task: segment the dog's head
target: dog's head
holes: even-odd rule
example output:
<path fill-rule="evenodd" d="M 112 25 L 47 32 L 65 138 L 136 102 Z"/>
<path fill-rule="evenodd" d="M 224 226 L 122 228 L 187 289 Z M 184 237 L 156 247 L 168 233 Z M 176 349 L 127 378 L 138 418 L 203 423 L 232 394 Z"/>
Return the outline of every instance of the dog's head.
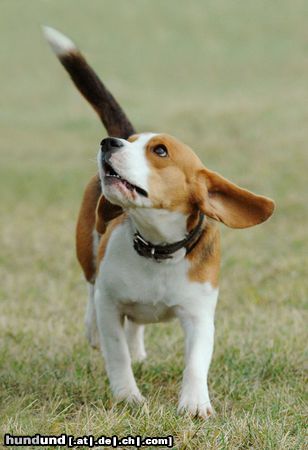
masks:
<path fill-rule="evenodd" d="M 274 209 L 274 202 L 269 198 L 257 195 L 236 185 L 215 172 L 211 171 L 205 167 L 197 156 L 190 148 L 173 137 L 166 134 L 144 133 L 132 136 L 127 140 L 116 138 L 107 138 L 102 141 L 98 156 L 98 166 L 104 195 L 112 204 L 117 205 L 124 209 L 137 208 L 150 208 L 181 212 L 189 215 L 199 210 L 209 217 L 234 228 L 243 228 L 257 225 L 270 217 Z"/>

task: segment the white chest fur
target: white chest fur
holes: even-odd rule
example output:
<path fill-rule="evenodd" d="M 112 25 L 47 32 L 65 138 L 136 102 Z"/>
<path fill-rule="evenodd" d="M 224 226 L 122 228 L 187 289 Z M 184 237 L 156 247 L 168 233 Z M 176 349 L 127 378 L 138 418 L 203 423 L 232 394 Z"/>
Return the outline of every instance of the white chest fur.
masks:
<path fill-rule="evenodd" d="M 189 307 L 191 312 L 209 308 L 209 302 L 213 304 L 213 297 L 217 298 L 217 289 L 213 289 L 210 283 L 201 283 L 191 282 L 188 278 L 188 261 L 184 258 L 177 262 L 169 261 L 160 263 L 144 258 L 137 254 L 132 245 L 132 233 L 128 223 L 124 223 L 114 230 L 108 244 L 104 258 L 100 265 L 99 272 L 96 282 L 96 288 L 114 302 L 121 313 L 127 315 L 130 319 L 139 323 L 148 323 L 168 320 L 176 315 L 178 308 Z"/>

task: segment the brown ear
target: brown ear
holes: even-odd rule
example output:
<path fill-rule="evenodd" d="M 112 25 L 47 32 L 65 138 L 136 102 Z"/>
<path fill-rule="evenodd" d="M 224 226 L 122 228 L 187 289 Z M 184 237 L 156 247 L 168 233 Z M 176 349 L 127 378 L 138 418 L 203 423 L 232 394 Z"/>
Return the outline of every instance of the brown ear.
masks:
<path fill-rule="evenodd" d="M 244 228 L 253 226 L 263 222 L 271 216 L 275 207 L 275 203 L 270 199 L 266 197 L 257 195 L 236 185 L 215 172 L 210 171 L 207 169 L 203 169 L 198 173 L 197 194 L 200 210 L 210 217 L 221 222 L 230 227 L 235 228 Z"/>
<path fill-rule="evenodd" d="M 95 227 L 98 233 L 102 234 L 105 232 L 108 222 L 114 219 L 123 213 L 123 211 L 121 207 L 117 205 L 110 203 L 102 194 L 98 201 L 96 209 L 96 218 Z"/>

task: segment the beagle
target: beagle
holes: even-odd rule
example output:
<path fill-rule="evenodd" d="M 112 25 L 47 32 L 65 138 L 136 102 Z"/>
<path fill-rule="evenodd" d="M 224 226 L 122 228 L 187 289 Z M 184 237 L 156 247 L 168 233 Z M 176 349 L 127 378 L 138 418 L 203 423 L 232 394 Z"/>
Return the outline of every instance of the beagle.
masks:
<path fill-rule="evenodd" d="M 218 281 L 220 258 L 219 222 L 233 228 L 246 228 L 262 223 L 272 215 L 275 203 L 270 199 L 253 193 L 240 187 L 205 167 L 193 150 L 175 138 L 165 133 L 136 133 L 124 112 L 69 38 L 53 29 L 45 26 L 44 33 L 51 46 L 77 87 L 98 113 L 110 136 L 102 140 L 97 156 L 98 174 L 92 178 L 86 188 L 78 218 L 76 238 L 77 256 L 89 286 L 89 299 L 85 319 L 87 336 L 92 346 L 101 348 L 112 391 L 116 399 L 139 403 L 143 401 L 132 371 L 131 362 L 144 360 L 146 356 L 144 344 L 144 325 L 178 318 L 185 332 L 185 366 L 178 408 L 179 412 L 186 412 L 205 418 L 213 413 L 207 385 L 208 372 L 212 356 L 214 339 L 214 316 L 218 293 Z"/>

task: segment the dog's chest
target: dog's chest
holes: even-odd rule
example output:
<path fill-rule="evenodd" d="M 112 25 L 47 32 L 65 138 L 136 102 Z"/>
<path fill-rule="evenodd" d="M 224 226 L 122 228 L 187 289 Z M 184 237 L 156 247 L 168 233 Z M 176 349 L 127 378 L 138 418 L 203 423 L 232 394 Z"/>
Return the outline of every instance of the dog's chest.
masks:
<path fill-rule="evenodd" d="M 144 323 L 168 320 L 174 316 L 177 308 L 195 300 L 197 288 L 198 292 L 201 288 L 187 278 L 188 263 L 184 258 L 179 262 L 159 263 L 145 258 L 137 254 L 133 248 L 131 236 L 124 223 L 114 231 L 108 244 L 105 256 L 100 265 L 97 281 L 97 285 L 118 305 L 122 312 L 133 320 Z"/>

